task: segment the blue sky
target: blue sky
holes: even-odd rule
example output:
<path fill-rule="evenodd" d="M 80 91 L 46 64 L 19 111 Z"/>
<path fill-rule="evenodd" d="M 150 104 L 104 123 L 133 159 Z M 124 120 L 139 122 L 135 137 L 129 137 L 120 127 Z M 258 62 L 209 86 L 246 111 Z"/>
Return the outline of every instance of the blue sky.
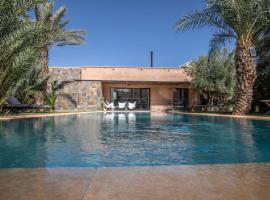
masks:
<path fill-rule="evenodd" d="M 206 54 L 208 50 L 208 43 L 211 36 L 211 31 L 207 29 L 203 29 L 181 33 L 176 33 L 174 27 L 175 23 L 180 17 L 193 10 L 203 8 L 205 5 L 203 0 L 56 0 L 57 7 L 64 5 L 68 8 L 67 18 L 72 20 L 69 26 L 72 29 L 84 29 L 87 33 L 86 40 L 86 44 L 79 46 L 73 46 L 57 47 L 50 50 L 50 66 L 67 66 L 71 67 L 84 66 L 149 66 L 149 51 L 154 50 L 154 62 L 155 66 L 164 67 L 175 67 L 197 57 L 202 54 Z"/>

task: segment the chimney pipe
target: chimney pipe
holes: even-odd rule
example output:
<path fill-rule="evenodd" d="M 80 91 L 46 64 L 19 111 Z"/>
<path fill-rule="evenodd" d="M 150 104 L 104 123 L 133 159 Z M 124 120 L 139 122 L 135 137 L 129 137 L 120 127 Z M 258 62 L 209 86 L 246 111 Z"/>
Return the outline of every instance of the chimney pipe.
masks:
<path fill-rule="evenodd" d="M 150 53 L 150 65 L 152 69 L 154 65 L 153 55 L 154 57 L 154 52 L 152 50 Z"/>

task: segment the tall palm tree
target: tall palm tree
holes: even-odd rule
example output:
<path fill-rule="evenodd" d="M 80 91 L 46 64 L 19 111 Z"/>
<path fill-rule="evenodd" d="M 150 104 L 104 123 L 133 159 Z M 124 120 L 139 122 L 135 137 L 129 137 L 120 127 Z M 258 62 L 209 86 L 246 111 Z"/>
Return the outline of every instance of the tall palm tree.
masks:
<path fill-rule="evenodd" d="M 40 23 L 33 23 L 26 19 L 28 12 L 34 8 L 34 0 L 6 0 L 4 1 L 0 1 L 0 110 L 6 99 L 10 96 L 16 95 L 17 91 L 24 85 L 24 80 L 31 77 L 31 72 L 39 57 L 39 48 L 45 44 L 46 44 L 49 38 L 47 36 L 49 35 L 46 29 Z"/>
<path fill-rule="evenodd" d="M 46 45 L 42 47 L 41 54 L 40 63 L 43 67 L 45 73 L 48 73 L 49 49 L 49 48 L 57 46 L 72 45 L 78 45 L 82 44 L 85 40 L 84 39 L 85 32 L 80 30 L 66 30 L 66 26 L 68 25 L 69 21 L 65 21 L 63 18 L 65 17 L 66 12 L 66 8 L 63 6 L 58 9 L 54 12 L 54 3 L 49 1 L 46 1 L 43 3 L 36 4 L 35 9 L 35 17 L 37 22 L 43 24 L 49 29 L 50 35 L 51 36 L 50 40 Z"/>
<path fill-rule="evenodd" d="M 270 27 L 270 0 L 206 0 L 207 5 L 205 9 L 199 11 L 195 11 L 181 18 L 176 24 L 177 31 L 204 27 L 206 26 L 214 28 L 215 32 L 210 42 L 210 52 L 226 44 L 226 42 L 234 40 L 236 42 L 235 59 L 236 65 L 237 81 L 235 91 L 235 104 L 233 114 L 238 115 L 244 115 L 250 111 L 253 94 L 253 89 L 256 78 L 256 59 L 252 56 L 251 51 L 256 45 L 257 42 L 263 32 Z"/>

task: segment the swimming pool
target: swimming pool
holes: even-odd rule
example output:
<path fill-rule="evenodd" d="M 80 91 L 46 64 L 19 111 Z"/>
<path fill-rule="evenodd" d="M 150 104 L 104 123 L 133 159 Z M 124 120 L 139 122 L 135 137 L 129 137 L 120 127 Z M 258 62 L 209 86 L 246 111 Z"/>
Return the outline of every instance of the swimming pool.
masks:
<path fill-rule="evenodd" d="M 265 163 L 270 162 L 270 122 L 214 117 L 144 113 L 96 113 L 88 114 L 30 119 L 0 122 L 0 168 L 34 168 L 43 167 L 47 168 L 62 167 L 107 167 L 140 166 L 183 165 L 210 164 L 255 163 Z"/>

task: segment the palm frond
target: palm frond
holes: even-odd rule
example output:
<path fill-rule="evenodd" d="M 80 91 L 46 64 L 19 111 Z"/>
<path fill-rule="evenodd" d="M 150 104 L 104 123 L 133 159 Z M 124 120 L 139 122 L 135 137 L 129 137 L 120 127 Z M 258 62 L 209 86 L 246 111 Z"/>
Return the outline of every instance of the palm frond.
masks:
<path fill-rule="evenodd" d="M 26 80 L 33 80 L 33 77 L 31 73 L 39 57 L 39 47 L 48 43 L 48 33 L 47 28 L 38 23 L 33 23 L 26 18 L 28 11 L 34 8 L 35 3 L 40 1 L 20 0 L 7 0 L 0 2 L 0 55 L 0 99 L 1 105 L 8 96 L 20 94 L 26 86 L 25 87 Z M 28 88 L 29 91 L 34 88 Z"/>
<path fill-rule="evenodd" d="M 270 1 L 268 0 L 207 0 L 207 8 L 200 10 L 196 10 L 187 15 L 182 17 L 176 24 L 176 28 L 178 31 L 199 28 L 207 26 L 213 27 L 215 31 L 224 32 L 232 32 L 236 35 L 238 39 L 251 40 L 252 42 L 256 41 L 256 38 L 259 37 L 262 32 L 268 29 L 269 31 L 270 23 Z"/>
<path fill-rule="evenodd" d="M 61 7 L 58 9 L 57 9 L 55 13 L 51 13 L 51 17 L 50 20 L 54 26 L 60 26 L 58 25 L 62 23 L 61 22 L 63 19 L 66 13 L 66 8 L 63 6 Z"/>
<path fill-rule="evenodd" d="M 80 30 L 72 30 L 70 31 L 63 31 L 61 34 L 60 32 L 57 38 L 56 36 L 54 43 L 53 42 L 52 46 L 57 46 L 74 45 L 79 45 L 84 43 L 85 42 L 85 38 L 84 37 L 86 33 L 84 31 Z"/>
<path fill-rule="evenodd" d="M 68 25 L 70 21 L 63 20 L 66 14 L 66 8 L 63 6 L 56 10 L 57 11 L 53 12 L 54 4 L 50 2 L 49 3 L 41 4 L 38 11 L 38 12 L 40 12 L 35 15 L 41 17 L 36 17 L 37 21 L 38 22 L 45 25 L 49 28 L 51 39 L 50 37 L 50 42 L 46 45 L 49 47 L 59 46 L 70 45 L 79 45 L 81 44 L 85 41 L 84 37 L 86 33 L 84 31 L 80 30 L 67 30 L 65 29 L 67 25 Z"/>
<path fill-rule="evenodd" d="M 219 31 L 218 31 L 214 33 L 209 43 L 209 53 L 210 55 L 214 52 L 220 49 L 220 48 L 225 46 L 227 42 L 231 42 L 232 40 L 236 39 L 236 34 L 235 36 L 233 32 Z"/>
<path fill-rule="evenodd" d="M 182 30 L 184 30 L 182 31 L 191 29 L 192 30 L 196 28 L 201 28 L 207 26 L 212 26 L 221 29 L 227 30 L 229 27 L 224 21 L 222 17 L 221 15 L 220 17 L 220 11 L 218 7 L 214 6 L 210 6 L 203 10 L 196 10 L 187 15 L 182 17 L 181 19 L 177 21 L 176 26 L 176 30 L 180 31 Z"/>

